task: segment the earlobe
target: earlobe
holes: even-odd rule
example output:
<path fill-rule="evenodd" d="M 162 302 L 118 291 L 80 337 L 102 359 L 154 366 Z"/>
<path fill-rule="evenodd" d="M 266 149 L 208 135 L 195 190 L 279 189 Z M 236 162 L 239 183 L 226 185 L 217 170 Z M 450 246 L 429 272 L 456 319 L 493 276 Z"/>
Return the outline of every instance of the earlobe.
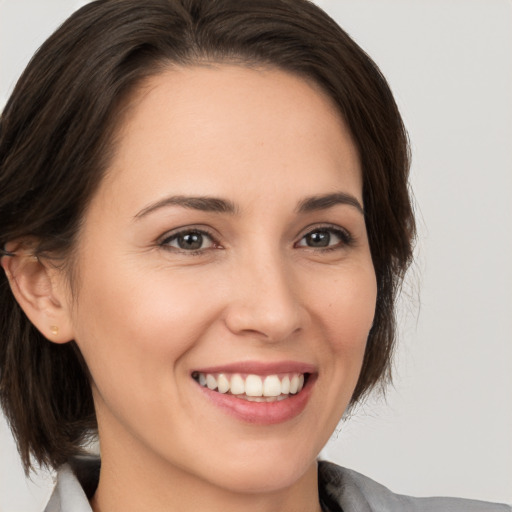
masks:
<path fill-rule="evenodd" d="M 66 343 L 74 338 L 70 313 L 69 302 L 65 288 L 62 273 L 47 261 L 41 260 L 27 250 L 19 249 L 1 258 L 1 264 L 7 276 L 12 292 L 20 306 L 34 326 L 49 340 L 56 343 Z"/>

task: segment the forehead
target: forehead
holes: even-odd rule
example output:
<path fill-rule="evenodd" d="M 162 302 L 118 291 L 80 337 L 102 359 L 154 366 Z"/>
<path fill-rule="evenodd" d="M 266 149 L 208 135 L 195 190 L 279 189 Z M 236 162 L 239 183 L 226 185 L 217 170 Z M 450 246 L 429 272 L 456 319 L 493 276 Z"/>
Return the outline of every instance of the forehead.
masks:
<path fill-rule="evenodd" d="M 116 153 L 106 180 L 115 186 L 117 196 L 124 186 L 137 187 L 139 195 L 153 195 L 173 193 L 215 195 L 238 194 L 241 188 L 252 189 L 273 184 L 291 187 L 299 183 L 306 187 L 317 186 L 322 194 L 327 189 L 347 185 L 356 196 L 361 197 L 361 175 L 357 151 L 347 128 L 332 101 L 316 84 L 286 72 L 270 68 L 251 68 L 223 64 L 175 68 L 153 77 L 135 94 L 119 131 Z M 341 181 L 335 185 L 331 182 L 334 175 Z"/>

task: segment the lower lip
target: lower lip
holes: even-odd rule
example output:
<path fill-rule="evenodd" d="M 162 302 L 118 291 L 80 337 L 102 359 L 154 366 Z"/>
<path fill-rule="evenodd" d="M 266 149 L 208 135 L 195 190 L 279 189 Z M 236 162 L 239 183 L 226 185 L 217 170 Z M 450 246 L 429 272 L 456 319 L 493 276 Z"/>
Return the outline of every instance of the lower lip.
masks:
<path fill-rule="evenodd" d="M 297 394 L 283 400 L 272 402 L 253 402 L 238 398 L 234 395 L 226 394 L 211 390 L 198 384 L 199 388 L 210 401 L 215 405 L 222 409 L 227 413 L 246 423 L 262 425 L 270 425 L 282 423 L 290 420 L 297 416 L 304 410 L 311 395 L 311 391 L 315 380 L 316 375 L 309 375 L 308 379 L 303 389 Z"/>

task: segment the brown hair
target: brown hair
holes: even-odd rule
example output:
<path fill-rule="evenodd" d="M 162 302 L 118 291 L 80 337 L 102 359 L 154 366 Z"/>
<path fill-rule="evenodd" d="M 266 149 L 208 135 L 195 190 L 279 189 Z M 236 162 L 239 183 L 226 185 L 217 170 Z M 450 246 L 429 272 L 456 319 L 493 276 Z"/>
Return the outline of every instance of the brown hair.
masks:
<path fill-rule="evenodd" d="M 352 399 L 352 404 L 390 377 L 390 362 L 395 336 L 394 308 L 396 295 L 411 258 L 415 226 L 408 188 L 409 157 L 407 135 L 389 87 L 376 65 L 365 53 L 327 14 L 306 0 L 97 0 L 74 13 L 40 48 L 21 77 L 0 118 L 0 247 L 6 256 L 5 243 L 27 236 L 36 241 L 36 255 L 59 255 L 64 262 L 70 258 L 83 213 L 102 178 L 114 149 L 113 136 L 120 121 L 120 107 L 145 79 L 174 64 L 190 65 L 201 60 L 273 66 L 316 81 L 332 99 L 349 127 L 359 151 L 363 172 L 363 196 L 369 242 L 377 279 L 378 291 L 374 323 L 369 335 L 361 374 Z M 57 467 L 81 451 L 82 443 L 97 426 L 87 370 L 74 341 L 61 346 L 47 341 L 29 321 L 13 297 L 3 272 L 0 279 L 0 401 L 16 438 L 25 469 L 29 471 L 32 455 L 37 462 Z"/>

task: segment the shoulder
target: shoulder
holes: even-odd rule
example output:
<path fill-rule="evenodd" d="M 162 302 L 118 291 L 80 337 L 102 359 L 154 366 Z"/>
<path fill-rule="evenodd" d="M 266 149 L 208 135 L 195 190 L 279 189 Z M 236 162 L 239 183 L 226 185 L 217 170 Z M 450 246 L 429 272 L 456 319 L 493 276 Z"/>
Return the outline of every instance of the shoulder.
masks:
<path fill-rule="evenodd" d="M 479 501 L 456 498 L 433 497 L 429 498 L 417 498 L 396 494 L 382 485 L 359 473 L 322 460 L 319 464 L 319 480 L 321 492 L 325 494 L 343 510 L 356 510 L 360 512 L 475 512 L 512 512 L 512 507 L 502 504 L 496 504 Z"/>

